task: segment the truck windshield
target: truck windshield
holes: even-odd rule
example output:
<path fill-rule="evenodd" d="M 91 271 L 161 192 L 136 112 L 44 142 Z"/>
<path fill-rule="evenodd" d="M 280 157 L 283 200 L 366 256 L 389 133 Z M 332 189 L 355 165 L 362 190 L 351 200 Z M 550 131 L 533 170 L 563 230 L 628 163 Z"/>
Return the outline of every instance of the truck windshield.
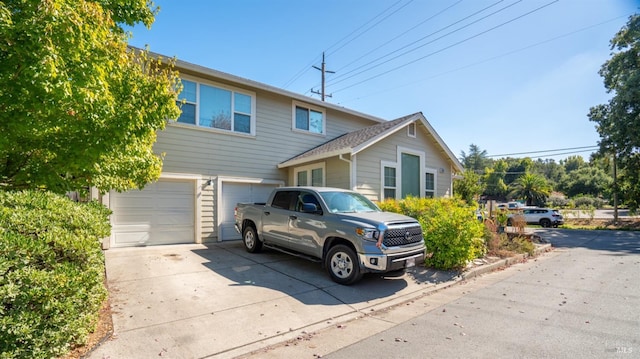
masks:
<path fill-rule="evenodd" d="M 332 213 L 346 213 L 369 212 L 377 212 L 381 210 L 376 205 L 361 194 L 349 192 L 321 192 L 320 194 L 323 199 Z"/>

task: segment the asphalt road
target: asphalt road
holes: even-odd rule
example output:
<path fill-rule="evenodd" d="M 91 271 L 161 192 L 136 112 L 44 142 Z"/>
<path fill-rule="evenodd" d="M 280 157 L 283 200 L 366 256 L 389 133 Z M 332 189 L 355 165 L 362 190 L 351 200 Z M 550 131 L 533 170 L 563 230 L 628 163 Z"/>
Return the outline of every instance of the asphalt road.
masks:
<path fill-rule="evenodd" d="M 640 358 L 640 232 L 546 230 L 543 236 L 551 240 L 556 249 L 540 259 L 485 276 L 489 283 L 462 285 L 445 290 L 451 298 L 442 300 L 426 313 L 346 347 L 322 356 L 322 358 L 570 358 Z"/>

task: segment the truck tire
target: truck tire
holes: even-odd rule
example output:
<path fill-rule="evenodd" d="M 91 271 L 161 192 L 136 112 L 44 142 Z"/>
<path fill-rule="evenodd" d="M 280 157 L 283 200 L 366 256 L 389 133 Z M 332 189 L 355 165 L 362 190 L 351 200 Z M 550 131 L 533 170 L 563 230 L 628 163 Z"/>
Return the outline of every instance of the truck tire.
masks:
<path fill-rule="evenodd" d="M 257 253 L 261 251 L 262 247 L 262 243 L 259 239 L 256 230 L 253 226 L 249 225 L 250 226 L 246 226 L 243 232 L 243 241 L 246 251 L 250 253 Z"/>
<path fill-rule="evenodd" d="M 340 284 L 347 285 L 351 284 L 361 279 L 362 275 L 357 255 L 356 254 L 353 249 L 345 245 L 339 244 L 330 248 L 325 259 L 325 264 L 330 275 L 333 281 Z"/>

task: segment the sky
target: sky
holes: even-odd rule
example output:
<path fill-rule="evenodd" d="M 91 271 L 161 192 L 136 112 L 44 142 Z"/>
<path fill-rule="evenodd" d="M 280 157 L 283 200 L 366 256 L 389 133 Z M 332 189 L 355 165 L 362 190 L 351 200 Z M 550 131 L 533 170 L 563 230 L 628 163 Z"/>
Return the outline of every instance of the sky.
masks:
<path fill-rule="evenodd" d="M 473 144 L 486 151 L 490 158 L 525 157 L 560 160 L 572 155 L 581 155 L 587 160 L 598 144 L 599 136 L 588 116 L 591 107 L 608 102 L 609 97 L 598 71 L 611 56 L 610 40 L 627 22 L 630 15 L 640 12 L 640 0 L 271 0 L 153 0 L 160 9 L 150 30 L 141 25 L 131 28 L 130 46 L 149 48 L 153 52 L 316 98 L 321 88 L 321 65 L 324 52 L 326 72 L 326 102 L 389 120 L 421 111 L 453 153 L 459 157 Z"/>

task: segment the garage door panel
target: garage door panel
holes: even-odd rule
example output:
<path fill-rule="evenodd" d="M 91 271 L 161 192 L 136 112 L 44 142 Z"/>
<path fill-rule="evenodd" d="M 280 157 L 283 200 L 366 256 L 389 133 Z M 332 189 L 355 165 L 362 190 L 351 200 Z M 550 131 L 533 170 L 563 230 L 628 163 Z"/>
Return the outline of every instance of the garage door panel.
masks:
<path fill-rule="evenodd" d="M 130 225 L 145 224 L 151 225 L 151 216 L 143 214 L 130 214 L 132 213 L 126 214 L 120 213 L 116 214 L 115 211 L 112 217 L 112 225 Z"/>
<path fill-rule="evenodd" d="M 278 185 L 272 184 L 242 183 L 231 182 L 223 182 L 222 187 L 222 197 L 220 221 L 219 230 L 220 228 L 219 237 L 222 240 L 229 240 L 240 239 L 241 237 L 234 228 L 235 221 L 234 214 L 234 210 L 237 203 L 243 203 L 266 202 L 271 192 Z"/>
<path fill-rule="evenodd" d="M 113 211 L 112 217 L 112 245 L 116 247 L 123 246 L 170 244 L 185 243 L 193 243 L 195 236 L 195 203 L 194 184 L 192 180 L 162 180 L 148 185 L 143 190 L 135 190 L 121 193 L 111 192 L 110 205 Z"/>

